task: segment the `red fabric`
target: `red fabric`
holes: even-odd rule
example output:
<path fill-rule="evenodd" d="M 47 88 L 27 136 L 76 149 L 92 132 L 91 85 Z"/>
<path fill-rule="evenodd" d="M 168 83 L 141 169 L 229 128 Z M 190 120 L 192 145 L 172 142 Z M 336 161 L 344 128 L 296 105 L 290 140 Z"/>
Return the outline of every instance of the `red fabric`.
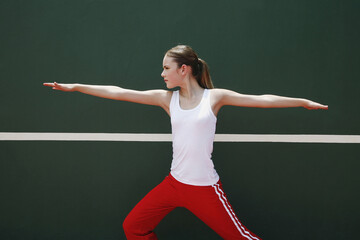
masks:
<path fill-rule="evenodd" d="M 177 207 L 183 207 L 189 210 L 216 232 L 224 239 L 229 240 L 259 240 L 261 239 L 244 227 L 237 218 L 228 202 L 220 181 L 216 184 L 212 186 L 196 186 L 184 184 L 178 181 L 170 175 L 144 197 L 133 209 L 126 218 L 123 225 L 126 236 L 128 240 L 153 240 L 158 239 L 153 231 L 160 221 L 169 213 Z"/>

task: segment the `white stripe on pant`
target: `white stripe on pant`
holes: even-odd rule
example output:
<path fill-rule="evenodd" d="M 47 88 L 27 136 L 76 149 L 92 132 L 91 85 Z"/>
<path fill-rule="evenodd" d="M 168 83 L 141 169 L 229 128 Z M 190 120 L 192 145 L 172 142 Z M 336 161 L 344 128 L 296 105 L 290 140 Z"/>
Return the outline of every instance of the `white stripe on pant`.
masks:
<path fill-rule="evenodd" d="M 243 227 L 230 206 L 225 196 L 223 191 L 220 189 L 219 184 L 216 184 L 212 186 L 214 188 L 216 193 L 219 197 L 219 198 L 223 205 L 226 210 L 237 228 L 241 234 L 242 235 L 248 239 L 251 240 L 259 240 L 259 239 L 251 235 L 251 233 L 245 230 L 244 227 Z"/>

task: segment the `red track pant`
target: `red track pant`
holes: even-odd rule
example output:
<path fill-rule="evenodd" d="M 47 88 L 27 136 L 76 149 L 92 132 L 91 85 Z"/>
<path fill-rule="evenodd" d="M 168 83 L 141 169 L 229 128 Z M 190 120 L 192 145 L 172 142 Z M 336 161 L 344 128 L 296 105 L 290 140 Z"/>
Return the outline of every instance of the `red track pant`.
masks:
<path fill-rule="evenodd" d="M 174 178 L 170 174 L 157 186 L 144 197 L 134 208 L 125 219 L 123 225 L 126 236 L 128 240 L 153 240 L 158 239 L 153 231 L 162 219 L 176 207 L 183 207 L 189 210 L 216 232 L 224 239 L 229 240 L 245 239 L 248 240 L 261 240 L 240 223 L 227 199 L 220 182 L 211 186 L 194 186 L 181 183 Z"/>

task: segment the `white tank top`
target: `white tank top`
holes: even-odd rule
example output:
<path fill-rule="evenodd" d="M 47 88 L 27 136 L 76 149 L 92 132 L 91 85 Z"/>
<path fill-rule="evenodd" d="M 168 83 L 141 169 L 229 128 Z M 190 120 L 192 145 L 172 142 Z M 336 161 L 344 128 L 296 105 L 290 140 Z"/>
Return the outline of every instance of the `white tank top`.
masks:
<path fill-rule="evenodd" d="M 210 103 L 210 91 L 205 89 L 200 103 L 195 108 L 187 110 L 181 109 L 179 98 L 179 91 L 174 91 L 170 103 L 170 110 L 172 130 L 173 152 L 173 158 L 171 166 L 171 175 L 180 182 L 187 184 L 201 186 L 206 186 L 216 184 L 219 179 L 219 177 L 214 167 L 212 159 L 213 142 L 215 133 L 217 117 L 213 114 Z"/>

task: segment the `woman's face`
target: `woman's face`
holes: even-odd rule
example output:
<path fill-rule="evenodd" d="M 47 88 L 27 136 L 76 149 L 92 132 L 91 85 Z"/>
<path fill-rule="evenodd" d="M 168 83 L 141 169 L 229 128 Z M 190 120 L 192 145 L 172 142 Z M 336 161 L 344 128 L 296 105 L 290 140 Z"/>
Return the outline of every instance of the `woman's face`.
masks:
<path fill-rule="evenodd" d="M 181 69 L 179 67 L 178 69 L 178 64 L 176 63 L 172 57 L 167 57 L 169 56 L 165 55 L 163 61 L 163 70 L 161 74 L 162 78 L 163 77 L 167 87 L 168 88 L 170 89 L 175 87 L 180 86 L 180 85 L 182 81 Z"/>

